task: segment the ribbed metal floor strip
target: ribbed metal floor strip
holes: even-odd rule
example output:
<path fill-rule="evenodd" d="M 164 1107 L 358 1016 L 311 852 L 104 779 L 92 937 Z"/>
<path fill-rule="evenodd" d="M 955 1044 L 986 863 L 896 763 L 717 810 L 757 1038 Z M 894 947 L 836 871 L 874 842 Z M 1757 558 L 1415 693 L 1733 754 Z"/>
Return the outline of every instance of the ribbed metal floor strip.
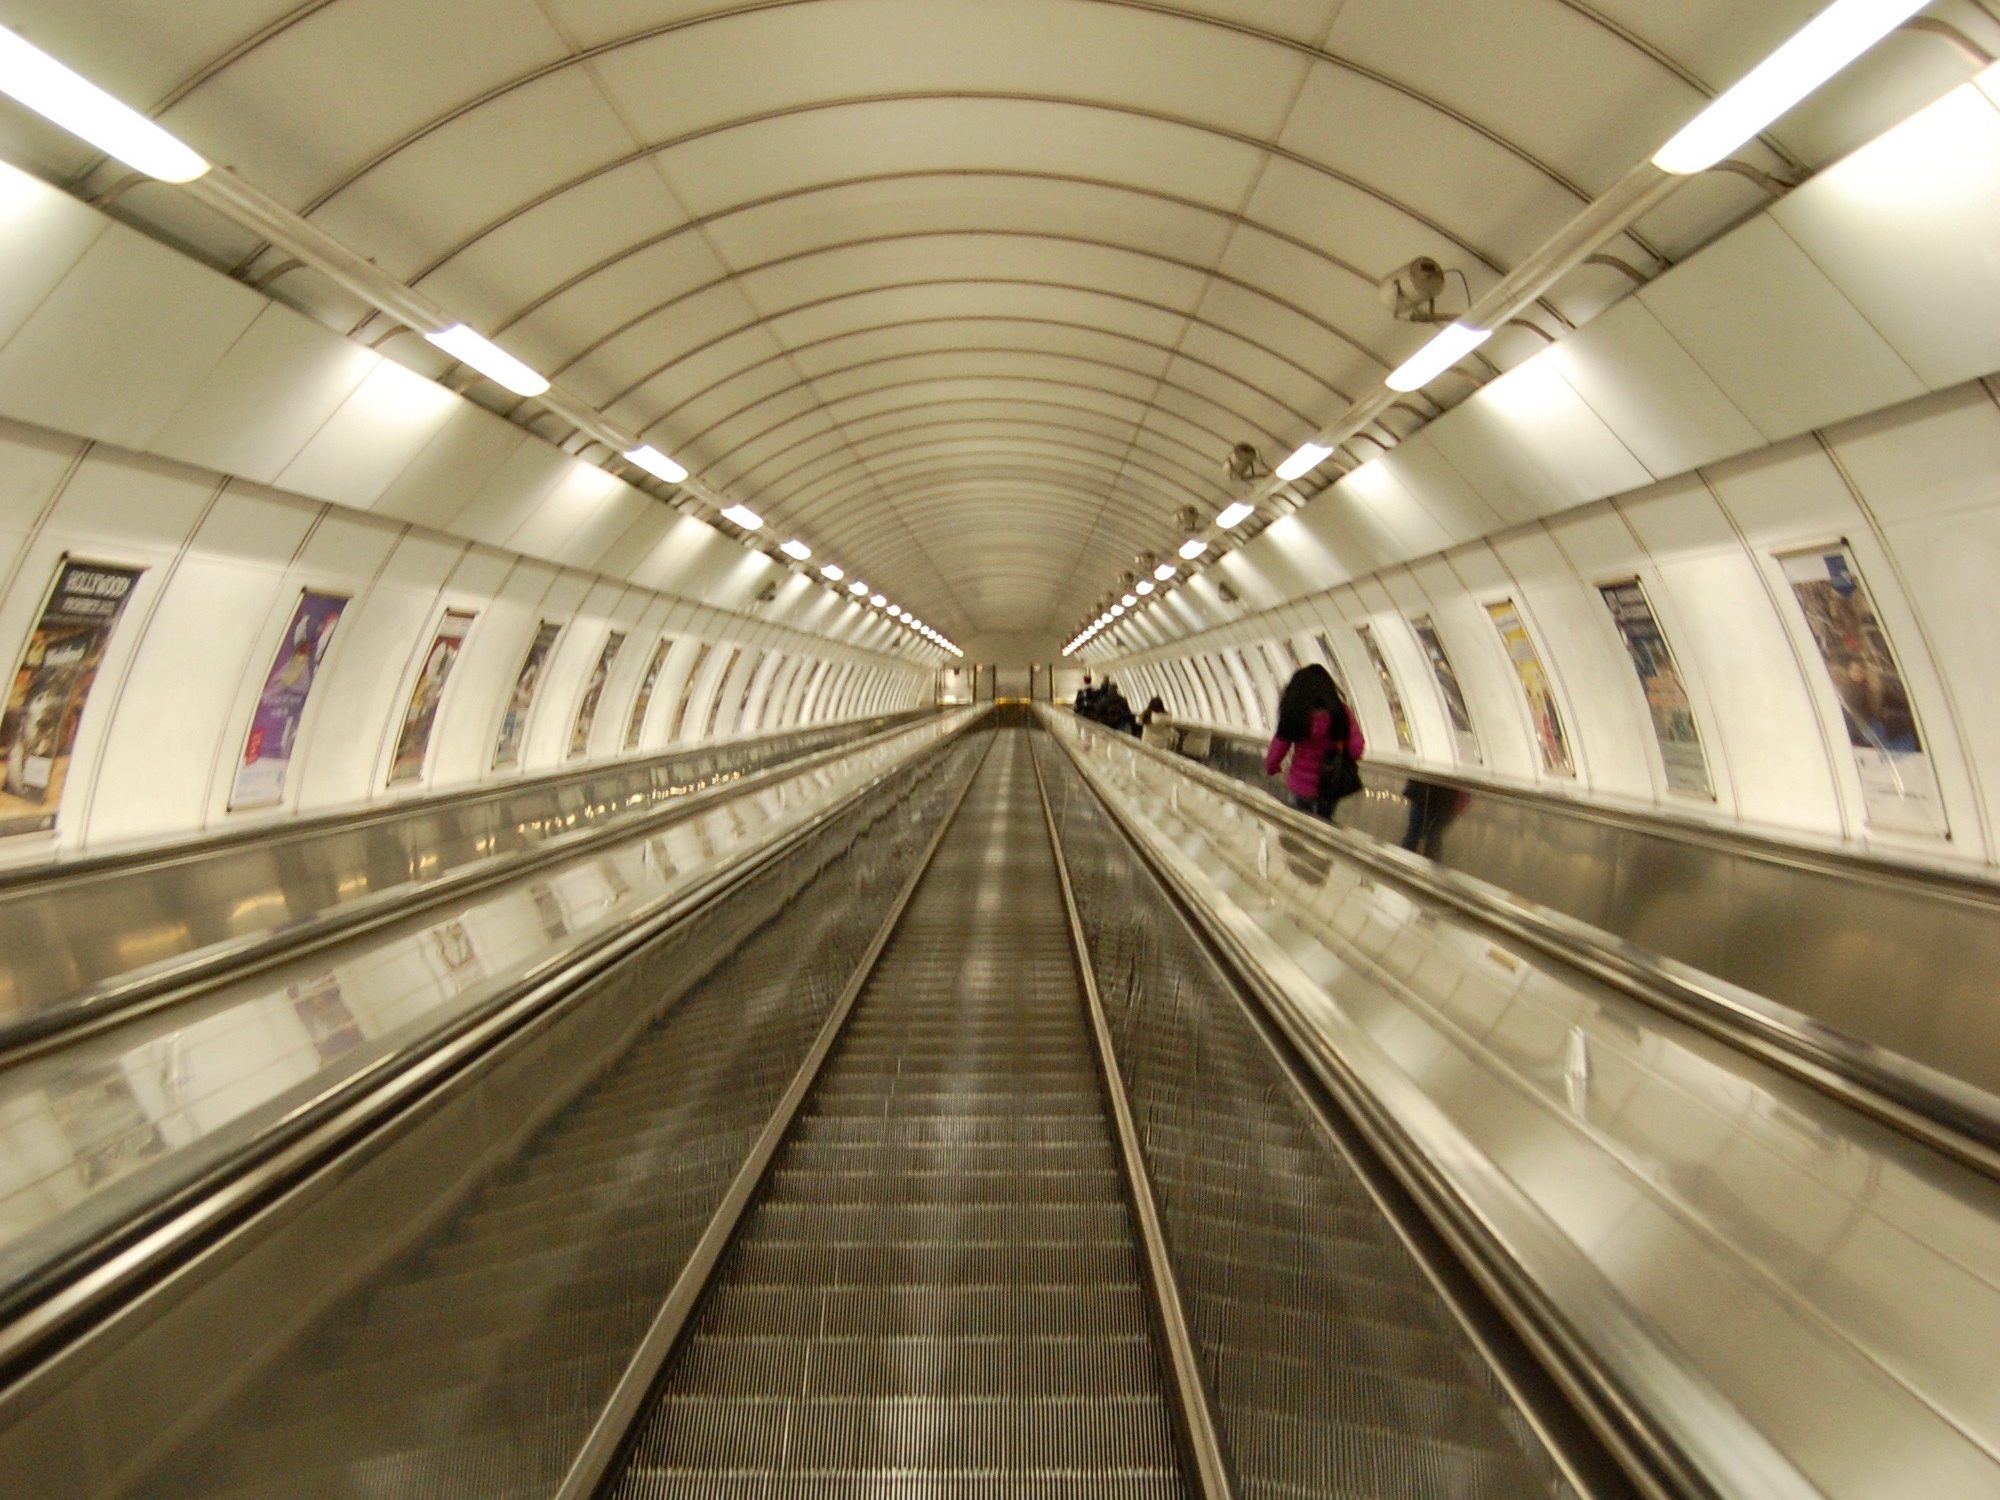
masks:
<path fill-rule="evenodd" d="M 1139 864 L 1058 748 L 1038 736 L 1038 752 L 1056 807 L 1063 846 L 1188 1316 L 1240 1495 L 1246 1500 L 1292 1497 L 1510 1500 L 1572 1493 L 1361 1182 L 1326 1138 L 1222 977 Z"/>
<path fill-rule="evenodd" d="M 1187 1494 L 1117 1153 L 1096 1069 L 1025 736 L 1005 734 L 996 745 L 860 998 L 638 1429 L 613 1494 L 626 1497 L 790 1496 L 1175 1497 Z"/>

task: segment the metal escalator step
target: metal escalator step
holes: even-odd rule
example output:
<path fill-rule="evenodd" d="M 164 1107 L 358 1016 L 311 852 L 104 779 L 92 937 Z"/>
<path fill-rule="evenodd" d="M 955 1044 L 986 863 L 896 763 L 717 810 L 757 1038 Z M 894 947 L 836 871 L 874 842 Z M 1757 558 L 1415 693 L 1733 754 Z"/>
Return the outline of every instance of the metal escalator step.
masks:
<path fill-rule="evenodd" d="M 672 1470 L 635 1467 L 627 1472 L 621 1492 L 635 1500 L 822 1500 L 1079 1500 L 1172 1500 L 1186 1494 L 1180 1475 L 1170 1468 L 1121 1470 L 1080 1466 L 1041 1472 L 937 1474 L 927 1470 L 801 1471 L 772 1474 L 767 1471 Z"/>

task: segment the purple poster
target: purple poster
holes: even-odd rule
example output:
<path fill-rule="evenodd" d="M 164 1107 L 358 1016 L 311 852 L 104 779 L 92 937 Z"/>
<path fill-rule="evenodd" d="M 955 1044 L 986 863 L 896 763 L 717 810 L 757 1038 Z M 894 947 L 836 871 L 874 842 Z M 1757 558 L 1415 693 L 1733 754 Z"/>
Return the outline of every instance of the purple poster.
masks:
<path fill-rule="evenodd" d="M 348 598 L 304 590 L 267 674 L 254 711 L 229 801 L 230 810 L 277 805 L 282 802 L 286 777 L 305 710 Z"/>

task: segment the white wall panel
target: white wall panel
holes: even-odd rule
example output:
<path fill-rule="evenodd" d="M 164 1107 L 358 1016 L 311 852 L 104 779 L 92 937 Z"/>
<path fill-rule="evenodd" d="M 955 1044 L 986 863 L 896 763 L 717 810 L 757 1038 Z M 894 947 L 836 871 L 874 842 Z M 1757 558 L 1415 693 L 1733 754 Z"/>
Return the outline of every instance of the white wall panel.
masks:
<path fill-rule="evenodd" d="M 98 237 L 0 352 L 0 413 L 108 442 L 142 448 L 268 303 L 257 294 L 166 247 L 120 227 Z"/>
<path fill-rule="evenodd" d="M 98 238 L 112 229 L 110 221 L 75 198 L 6 163 L 0 163 L 0 342 L 13 337 Z"/>
<path fill-rule="evenodd" d="M 1514 520 L 1548 515 L 1583 502 L 1643 485 L 1654 476 L 1566 381 L 1546 349 L 1482 388 L 1479 401 L 1463 403 L 1430 426 L 1442 451 L 1499 513 Z"/>
<path fill-rule="evenodd" d="M 1920 379 L 1785 232 L 1768 217 L 1747 222 L 1690 261 L 1637 292 L 1642 301 L 1768 439 L 1777 440 L 1923 394 Z"/>
<path fill-rule="evenodd" d="M 364 509 L 370 507 L 441 429 L 461 400 L 446 388 L 388 360 L 381 360 L 274 479 L 275 483 L 296 493 Z"/>
<path fill-rule="evenodd" d="M 1770 213 L 1928 386 L 1935 390 L 2000 368 L 2000 259 L 1992 248 L 2000 242 L 2000 107 L 1979 89 L 1961 87 L 1778 201 Z"/>
<path fill-rule="evenodd" d="M 542 448 L 528 433 L 512 424 L 490 420 L 487 414 L 466 404 L 454 410 L 427 444 L 394 479 L 372 505 L 373 513 L 441 530 L 486 491 L 503 464 L 524 447 Z"/>

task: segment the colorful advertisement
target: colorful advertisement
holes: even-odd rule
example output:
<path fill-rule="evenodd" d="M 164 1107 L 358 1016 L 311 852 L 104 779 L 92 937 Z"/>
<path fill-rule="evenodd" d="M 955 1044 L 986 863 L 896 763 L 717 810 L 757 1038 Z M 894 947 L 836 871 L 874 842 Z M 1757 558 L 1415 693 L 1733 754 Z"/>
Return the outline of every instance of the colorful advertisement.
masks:
<path fill-rule="evenodd" d="M 78 729 L 108 640 L 143 570 L 100 565 L 63 558 L 39 620 L 21 656 L 0 721 L 0 754 L 4 754 L 4 771 L 0 771 L 0 836 L 50 831 L 55 825 Z"/>
<path fill-rule="evenodd" d="M 579 758 L 586 752 L 591 731 L 612 668 L 626 639 L 625 632 L 611 631 L 597 660 L 579 703 L 573 724 L 568 751 L 569 758 Z"/>
<path fill-rule="evenodd" d="M 1832 546 L 1781 556 L 1778 561 L 1798 601 L 1838 701 L 1860 779 L 1869 823 L 1879 826 L 1944 835 L 1948 832 L 1935 777 L 1923 745 L 1914 708 L 1888 637 L 1845 542 Z"/>
<path fill-rule="evenodd" d="M 232 810 L 280 805 L 296 740 L 313 687 L 322 668 L 348 598 L 304 590 L 269 669 L 254 710 L 227 806 Z"/>
<path fill-rule="evenodd" d="M 388 780 L 392 785 L 421 778 L 442 695 L 476 615 L 470 612 L 447 611 L 441 620 L 423 660 L 412 689 L 395 748 Z"/>
<path fill-rule="evenodd" d="M 668 654 L 673 644 L 671 638 L 658 641 L 646 668 L 642 681 L 628 719 L 623 748 L 629 751 L 639 747 L 648 710 Z"/>
<path fill-rule="evenodd" d="M 1690 702 L 1670 648 L 1639 581 L 1632 579 L 1598 586 L 1625 646 L 1642 689 L 1670 790 L 1712 799 L 1713 791 L 1703 747 Z"/>
<path fill-rule="evenodd" d="M 526 730 L 543 672 L 561 628 L 559 623 L 542 620 L 524 656 L 502 717 L 491 764 L 496 770 L 519 765 Z"/>
<path fill-rule="evenodd" d="M 1401 750 L 1412 753 L 1415 749 L 1413 732 L 1398 688 L 1369 624 L 1362 624 L 1355 629 L 1373 668 L 1377 674 L 1395 730 L 1398 745 Z"/>
<path fill-rule="evenodd" d="M 1431 617 L 1427 615 L 1413 618 L 1410 623 L 1414 634 L 1430 665 L 1451 724 L 1461 759 L 1476 763 L 1482 760 L 1479 744 L 1459 681 Z"/>
<path fill-rule="evenodd" d="M 1544 768 L 1553 775 L 1574 775 L 1572 759 L 1552 685 L 1515 602 L 1508 598 L 1486 606 L 1522 687 Z"/>

